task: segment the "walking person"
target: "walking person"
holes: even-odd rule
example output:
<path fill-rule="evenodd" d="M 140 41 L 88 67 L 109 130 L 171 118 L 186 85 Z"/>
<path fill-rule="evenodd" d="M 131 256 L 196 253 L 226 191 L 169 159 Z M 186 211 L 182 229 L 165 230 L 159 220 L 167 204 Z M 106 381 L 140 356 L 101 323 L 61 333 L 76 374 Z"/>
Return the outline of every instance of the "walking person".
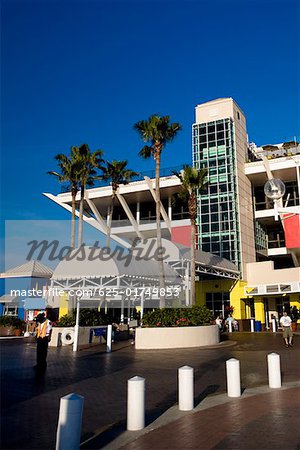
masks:
<path fill-rule="evenodd" d="M 280 324 L 282 327 L 283 332 L 283 336 L 286 346 L 287 347 L 291 346 L 292 347 L 293 332 L 292 331 L 292 321 L 290 317 L 287 313 L 288 312 L 284 311 L 283 315 L 280 319 Z"/>
<path fill-rule="evenodd" d="M 37 343 L 37 354 L 36 352 L 37 360 L 37 364 L 35 367 L 37 371 L 42 372 L 46 370 L 47 365 L 46 358 L 47 360 L 48 345 L 51 338 L 52 325 L 50 321 L 46 318 L 45 313 L 38 314 L 36 319 L 37 325 L 36 331 Z"/>

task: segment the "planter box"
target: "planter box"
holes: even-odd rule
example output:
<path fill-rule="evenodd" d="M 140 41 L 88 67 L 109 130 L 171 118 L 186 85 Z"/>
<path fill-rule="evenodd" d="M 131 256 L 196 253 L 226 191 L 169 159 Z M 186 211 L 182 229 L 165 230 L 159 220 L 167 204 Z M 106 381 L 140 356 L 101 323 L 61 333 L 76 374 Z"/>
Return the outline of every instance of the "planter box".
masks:
<path fill-rule="evenodd" d="M 219 329 L 217 325 L 211 325 L 209 326 L 185 327 L 168 327 L 146 328 L 136 328 L 135 343 L 136 349 L 162 349 L 181 348 L 202 347 L 200 346 L 214 345 L 219 343 Z"/>
<path fill-rule="evenodd" d="M 9 326 L 0 326 L 0 335 L 1 337 L 12 336 L 21 336 L 22 332 L 22 330 L 14 328 L 15 327 Z"/>
<path fill-rule="evenodd" d="M 79 327 L 79 332 L 78 347 L 88 347 L 92 345 L 98 344 L 105 342 L 105 339 L 102 337 L 96 337 L 98 336 L 93 337 L 92 342 L 90 342 L 91 332 L 92 329 L 100 329 L 107 328 L 104 326 L 90 326 L 86 327 Z M 48 346 L 54 347 L 65 346 L 65 345 L 69 346 L 73 344 L 62 344 L 61 337 L 63 330 L 68 330 L 74 334 L 74 327 L 53 327 L 52 330 L 51 340 Z"/>

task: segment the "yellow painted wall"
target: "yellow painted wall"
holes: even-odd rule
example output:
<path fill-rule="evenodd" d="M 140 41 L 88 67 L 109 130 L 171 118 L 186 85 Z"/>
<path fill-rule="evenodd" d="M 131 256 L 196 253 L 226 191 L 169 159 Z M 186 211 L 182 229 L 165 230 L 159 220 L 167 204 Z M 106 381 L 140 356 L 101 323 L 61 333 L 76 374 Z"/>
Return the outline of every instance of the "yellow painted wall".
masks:
<path fill-rule="evenodd" d="M 223 280 L 219 279 L 221 280 L 211 280 L 196 282 L 196 304 L 201 305 L 205 305 L 206 303 L 206 293 L 211 292 L 229 292 L 231 287 L 234 282 L 235 281 L 229 280 Z"/>
<path fill-rule="evenodd" d="M 257 299 L 255 296 L 254 300 L 255 316 L 255 320 L 257 321 L 261 321 L 261 323 L 265 323 L 265 312 L 263 299 L 258 297 Z"/>
<path fill-rule="evenodd" d="M 289 294 L 290 300 L 290 305 L 291 307 L 296 306 L 298 308 L 300 308 L 300 298 L 299 294 L 291 294 L 290 296 Z"/>
<path fill-rule="evenodd" d="M 68 299 L 68 295 L 66 291 L 60 298 L 59 319 L 60 318 L 64 315 L 68 314 L 68 306 L 69 304 Z"/>

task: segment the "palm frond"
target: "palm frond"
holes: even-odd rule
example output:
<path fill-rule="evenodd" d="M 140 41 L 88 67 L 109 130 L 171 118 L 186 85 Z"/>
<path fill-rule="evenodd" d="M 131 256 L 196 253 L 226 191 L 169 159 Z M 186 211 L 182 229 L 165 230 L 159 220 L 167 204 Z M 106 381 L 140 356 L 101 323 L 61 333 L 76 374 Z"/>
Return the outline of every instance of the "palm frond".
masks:
<path fill-rule="evenodd" d="M 153 152 L 153 148 L 150 146 L 146 145 L 140 150 L 139 155 L 140 156 L 145 159 L 147 159 L 151 156 Z"/>

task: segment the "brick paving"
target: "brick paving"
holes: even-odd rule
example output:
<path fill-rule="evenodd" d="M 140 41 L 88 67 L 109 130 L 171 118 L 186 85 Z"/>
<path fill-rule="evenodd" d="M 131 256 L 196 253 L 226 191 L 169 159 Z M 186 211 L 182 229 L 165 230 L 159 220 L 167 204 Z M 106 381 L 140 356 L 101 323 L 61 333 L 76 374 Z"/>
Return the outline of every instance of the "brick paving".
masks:
<path fill-rule="evenodd" d="M 212 348 L 150 351 L 136 351 L 131 344 L 116 343 L 111 354 L 106 354 L 101 347 L 81 351 L 74 354 L 69 347 L 49 349 L 47 371 L 44 377 L 36 378 L 33 368 L 35 361 L 35 343 L 25 339 L 1 340 L 1 449 L 30 450 L 49 450 L 54 448 L 60 397 L 72 392 L 85 396 L 82 430 L 82 449 L 119 448 L 114 445 L 126 430 L 126 391 L 127 379 L 137 375 L 146 377 L 146 424 L 150 424 L 177 403 L 177 368 L 187 364 L 195 368 L 195 405 L 200 404 L 205 398 L 226 393 L 225 361 L 232 357 L 240 359 L 242 387 L 248 389 L 268 385 L 266 355 L 273 351 L 280 353 L 283 385 L 299 380 L 300 366 L 300 355 L 299 336 L 295 336 L 295 346 L 291 349 L 284 348 L 281 334 L 265 333 L 233 333 L 226 342 Z M 284 449 L 300 449 L 299 429 L 299 412 L 300 396 L 299 391 L 290 389 L 273 391 L 258 397 L 256 401 L 241 397 L 223 405 L 194 413 L 142 436 L 123 448 L 155 449 L 166 448 L 237 448 L 246 449 L 259 448 L 264 449 L 273 448 L 278 441 Z M 290 446 L 282 445 L 283 433 L 292 437 L 287 441 Z M 256 440 L 259 436 L 264 445 L 260 445 Z M 262 405 L 265 409 L 260 410 L 257 405 Z"/>
<path fill-rule="evenodd" d="M 300 388 L 293 388 L 286 390 L 281 390 L 247 398 L 233 399 L 228 403 L 210 408 L 204 411 L 188 415 L 156 430 L 148 433 L 129 444 L 121 447 L 122 450 L 179 449 L 256 449 L 298 449 L 300 444 L 299 435 L 299 399 Z"/>

